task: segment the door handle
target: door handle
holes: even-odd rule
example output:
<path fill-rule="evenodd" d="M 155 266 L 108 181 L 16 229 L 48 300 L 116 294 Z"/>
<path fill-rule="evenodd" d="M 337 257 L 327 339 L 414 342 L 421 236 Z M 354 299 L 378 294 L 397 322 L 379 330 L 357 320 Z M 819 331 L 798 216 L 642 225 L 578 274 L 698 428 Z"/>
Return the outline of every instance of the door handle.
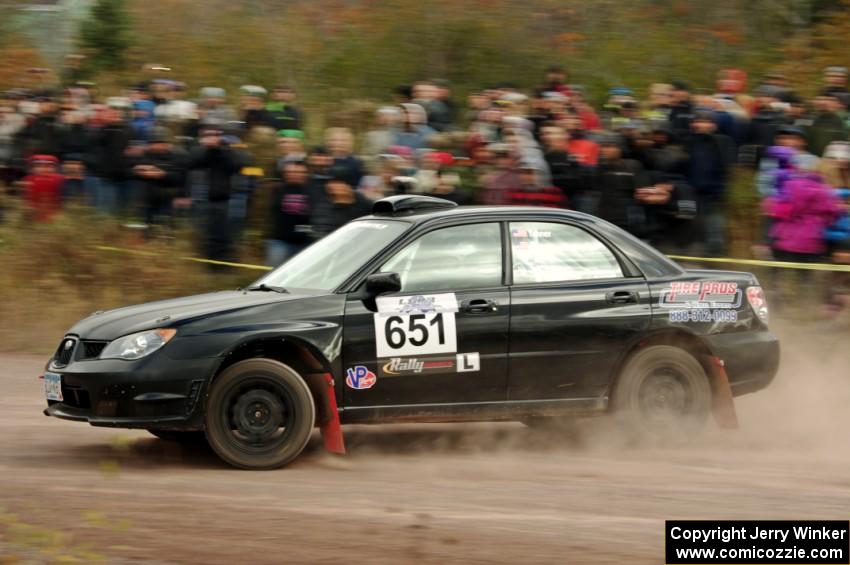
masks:
<path fill-rule="evenodd" d="M 638 303 L 638 293 L 631 291 L 613 291 L 606 294 L 606 301 L 613 304 L 617 304 Z"/>
<path fill-rule="evenodd" d="M 473 299 L 464 301 L 461 304 L 461 308 L 464 313 L 471 314 L 483 314 L 495 312 L 498 310 L 498 306 L 495 301 L 486 299 Z"/>

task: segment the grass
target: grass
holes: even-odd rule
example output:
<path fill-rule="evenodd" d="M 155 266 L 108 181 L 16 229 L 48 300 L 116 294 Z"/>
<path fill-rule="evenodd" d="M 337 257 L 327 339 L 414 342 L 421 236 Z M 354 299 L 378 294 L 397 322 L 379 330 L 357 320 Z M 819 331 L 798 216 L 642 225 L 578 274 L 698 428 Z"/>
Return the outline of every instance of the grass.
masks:
<path fill-rule="evenodd" d="M 227 269 L 211 275 L 208 266 L 179 259 L 197 255 L 189 233 L 179 233 L 175 238 L 146 240 L 137 232 L 123 226 L 117 220 L 100 216 L 86 208 L 72 208 L 50 223 L 29 223 L 19 209 L 12 208 L 0 228 L 0 312 L 0 351 L 19 351 L 45 354 L 52 351 L 64 333 L 78 320 L 94 312 L 137 303 L 241 286 L 259 277 L 261 271 Z M 117 253 L 98 250 L 104 244 L 142 253 Z"/>

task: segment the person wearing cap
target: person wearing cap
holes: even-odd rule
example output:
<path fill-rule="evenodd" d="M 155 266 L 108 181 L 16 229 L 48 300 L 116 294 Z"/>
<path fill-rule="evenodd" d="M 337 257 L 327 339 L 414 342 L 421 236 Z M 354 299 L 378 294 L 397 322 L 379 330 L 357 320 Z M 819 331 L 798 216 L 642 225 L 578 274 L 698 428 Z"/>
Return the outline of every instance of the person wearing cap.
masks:
<path fill-rule="evenodd" d="M 230 123 L 236 121 L 238 117 L 234 109 L 226 104 L 226 91 L 218 87 L 205 87 L 201 89 L 201 100 L 198 106 L 199 127 L 210 126 L 221 128 Z"/>
<path fill-rule="evenodd" d="M 316 197 L 309 192 L 309 174 L 306 163 L 302 161 L 290 161 L 283 164 L 281 181 L 276 182 L 272 190 L 269 225 L 266 242 L 266 265 L 276 267 L 284 262 L 307 246 L 312 240 L 311 217 Z"/>
<path fill-rule="evenodd" d="M 270 112 L 267 110 L 265 105 L 267 93 L 266 89 L 260 86 L 254 85 L 245 85 L 240 88 L 240 105 L 241 119 L 244 124 L 245 129 L 249 131 L 257 127 L 266 127 L 270 128 L 274 127 L 274 121 Z"/>
<path fill-rule="evenodd" d="M 719 133 L 711 112 L 700 110 L 695 113 L 691 125 L 691 134 L 687 139 L 684 146 L 689 157 L 687 178 L 697 195 L 698 220 L 701 231 L 701 238 L 705 245 L 705 252 L 712 256 L 721 256 L 725 253 L 726 241 L 726 229 L 724 205 L 729 174 L 736 158 L 736 149 L 733 141 L 727 136 Z"/>
<path fill-rule="evenodd" d="M 567 206 L 568 202 L 562 190 L 543 181 L 543 171 L 539 162 L 532 160 L 521 160 L 516 167 L 519 181 L 518 185 L 508 190 L 506 195 L 507 203 L 511 205 L 520 205 L 559 208 Z"/>
<path fill-rule="evenodd" d="M 690 89 L 687 83 L 678 80 L 672 82 L 672 88 L 670 92 L 670 103 L 669 120 L 671 127 L 671 131 L 674 141 L 681 142 L 690 134 L 690 124 L 694 111 Z"/>
<path fill-rule="evenodd" d="M 95 203 L 101 211 L 113 214 L 128 208 L 130 200 L 127 184 L 129 165 L 127 153 L 132 137 L 132 130 L 124 119 L 125 111 L 113 104 L 102 109 L 101 125 L 92 131 L 90 150 L 91 171 L 97 177 Z"/>
<path fill-rule="evenodd" d="M 61 190 L 64 180 L 64 176 L 57 172 L 59 161 L 55 155 L 37 154 L 29 158 L 30 172 L 21 181 L 24 199 L 26 204 L 33 216 L 33 220 L 37 222 L 49 222 L 62 210 L 62 194 Z"/>
<path fill-rule="evenodd" d="M 132 117 L 130 124 L 133 131 L 134 140 L 146 140 L 155 123 L 155 119 L 154 112 L 156 107 L 155 103 L 151 100 L 150 85 L 146 82 L 142 82 L 131 89 L 130 98 L 132 102 Z"/>
<path fill-rule="evenodd" d="M 843 66 L 827 66 L 823 72 L 823 83 L 825 88 L 847 92 L 848 82 L 848 69 Z"/>
<path fill-rule="evenodd" d="M 304 125 L 301 111 L 295 104 L 297 96 L 295 91 L 292 87 L 285 85 L 278 85 L 271 92 L 270 99 L 266 105 L 266 110 L 268 111 L 272 121 L 272 126 L 277 130 L 302 130 Z"/>
<path fill-rule="evenodd" d="M 198 147 L 193 149 L 188 158 L 188 171 L 190 192 L 196 216 L 200 222 L 204 240 L 203 244 L 205 257 L 216 260 L 227 260 L 231 258 L 232 246 L 232 238 L 230 216 L 230 200 L 235 190 L 234 184 L 236 175 L 244 165 L 241 155 L 224 141 L 224 130 L 213 126 L 206 126 L 201 131 Z"/>
<path fill-rule="evenodd" d="M 157 126 L 151 131 L 148 143 L 142 155 L 136 159 L 131 171 L 132 176 L 140 183 L 145 222 L 150 225 L 165 217 L 170 217 L 172 213 L 172 203 L 176 199 L 185 197 L 186 155 L 173 147 L 170 132 L 162 126 Z"/>
<path fill-rule="evenodd" d="M 311 219 L 314 237 L 319 238 L 323 237 L 350 221 L 371 213 L 372 202 L 364 195 L 355 189 L 348 181 L 350 173 L 345 167 L 332 166 L 329 170 L 324 194 L 318 194 Z"/>
<path fill-rule="evenodd" d="M 304 146 L 304 133 L 299 130 L 281 130 L 277 132 L 278 156 L 276 163 L 276 167 L 278 171 L 282 171 L 285 163 L 295 161 L 306 161 L 307 155 Z"/>
<path fill-rule="evenodd" d="M 197 109 L 197 104 L 189 100 L 185 99 L 185 84 L 181 82 L 171 81 L 164 87 L 163 94 L 165 98 L 163 103 L 159 104 L 155 110 L 155 115 L 158 120 L 163 121 L 168 124 L 176 126 L 178 131 L 189 122 L 198 118 Z"/>
<path fill-rule="evenodd" d="M 358 186 L 365 173 L 365 167 L 362 160 L 357 157 L 353 152 L 354 148 L 354 138 L 350 129 L 341 127 L 328 128 L 325 132 L 325 143 L 327 148 L 333 157 L 334 161 L 333 165 L 339 169 L 346 171 L 348 184 L 354 187 Z"/>
<path fill-rule="evenodd" d="M 599 157 L 599 145 L 583 126 L 583 121 L 581 117 L 575 114 L 567 114 L 557 122 L 562 127 L 563 127 L 568 136 L 567 150 L 571 155 L 575 156 L 579 163 L 586 167 L 596 167 Z"/>
<path fill-rule="evenodd" d="M 753 115 L 747 127 L 743 142 L 750 147 L 752 165 L 758 166 L 766 148 L 772 145 L 777 130 L 789 122 L 784 109 L 785 105 L 779 101 L 779 97 L 782 92 L 778 87 L 767 85 L 760 85 L 755 92 L 756 111 Z"/>
<path fill-rule="evenodd" d="M 34 117 L 19 134 L 19 138 L 22 145 L 22 152 L 24 157 L 35 154 L 47 154 L 57 156 L 61 156 L 60 137 L 57 133 L 59 108 L 52 96 L 48 92 L 35 97 L 37 113 Z"/>
<path fill-rule="evenodd" d="M 588 185 L 588 191 L 585 198 L 577 203 L 577 208 L 582 211 L 594 214 L 634 234 L 641 234 L 644 228 L 644 220 L 641 207 L 635 198 L 637 189 L 649 186 L 649 180 L 644 169 L 638 161 L 623 158 L 623 139 L 615 133 L 606 133 L 599 138 L 600 150 L 600 158 L 599 163 Z"/>
<path fill-rule="evenodd" d="M 503 143 L 493 143 L 488 146 L 493 166 L 492 170 L 483 177 L 480 189 L 476 195 L 476 202 L 485 205 L 504 205 L 509 203 L 508 192 L 522 184 L 515 166 L 518 157 L 513 153 L 510 145 Z"/>
<path fill-rule="evenodd" d="M 564 95 L 568 97 L 572 95 L 572 91 L 567 83 L 568 75 L 566 68 L 556 64 L 548 66 L 544 74 L 544 83 L 539 89 L 540 92 L 556 92 Z"/>
<path fill-rule="evenodd" d="M 660 170 L 655 170 L 648 173 L 650 185 L 636 189 L 635 200 L 642 206 L 645 218 L 645 224 L 642 236 L 658 249 L 670 254 L 691 254 L 696 234 L 694 223 L 697 212 L 696 196 L 692 188 L 681 174 Z"/>
<path fill-rule="evenodd" d="M 842 91 L 832 88 L 828 88 L 821 91 L 815 99 L 814 104 L 816 113 L 808 133 L 809 139 L 809 147 L 812 153 L 817 156 L 822 156 L 827 146 L 834 141 L 848 140 L 848 131 L 841 114 L 846 109 L 841 100 Z"/>
<path fill-rule="evenodd" d="M 679 179 L 686 184 L 683 176 L 687 174 L 688 157 L 681 145 L 672 142 L 669 125 L 664 122 L 655 123 L 647 139 L 648 145 L 642 147 L 638 159 L 652 178 L 657 179 L 661 177 Z M 687 189 L 692 192 L 691 186 Z"/>
<path fill-rule="evenodd" d="M 569 134 L 559 125 L 552 123 L 542 125 L 541 132 L 541 140 L 543 145 L 545 158 L 552 177 L 552 184 L 561 190 L 570 206 L 574 206 L 578 195 L 583 192 L 590 172 L 589 168 L 581 165 L 580 159 L 569 152 Z"/>
<path fill-rule="evenodd" d="M 759 165 L 759 169 L 756 178 L 756 184 L 759 194 L 763 197 L 771 196 L 777 192 L 777 180 L 778 172 L 785 167 L 787 162 L 789 167 L 792 160 L 798 165 L 808 170 L 814 169 L 817 165 L 818 158 L 806 151 L 806 136 L 804 131 L 791 125 L 786 125 L 777 129 L 772 146 L 767 149 L 764 156 Z"/>

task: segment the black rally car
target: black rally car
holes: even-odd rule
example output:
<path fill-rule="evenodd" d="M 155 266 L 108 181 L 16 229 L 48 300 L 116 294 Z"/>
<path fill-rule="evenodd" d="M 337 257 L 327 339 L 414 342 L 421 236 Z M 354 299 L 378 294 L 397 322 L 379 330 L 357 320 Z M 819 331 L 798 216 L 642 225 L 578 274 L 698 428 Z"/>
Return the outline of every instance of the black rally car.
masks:
<path fill-rule="evenodd" d="M 96 313 L 76 324 L 63 339 L 43 374 L 48 415 L 103 426 L 147 429 L 162 438 L 185 439 L 204 433 L 212 448 L 227 462 L 247 469 L 282 467 L 301 452 L 315 425 L 404 421 L 526 420 L 612 410 L 633 430 L 685 429 L 704 421 L 718 395 L 739 395 L 767 387 L 778 369 L 779 345 L 767 327 L 767 308 L 762 290 L 753 274 L 726 271 L 685 270 L 625 232 L 597 218 L 564 210 L 515 207 L 457 207 L 451 202 L 421 196 L 397 196 L 376 202 L 371 216 L 347 224 L 247 288 L 162 301 Z"/>

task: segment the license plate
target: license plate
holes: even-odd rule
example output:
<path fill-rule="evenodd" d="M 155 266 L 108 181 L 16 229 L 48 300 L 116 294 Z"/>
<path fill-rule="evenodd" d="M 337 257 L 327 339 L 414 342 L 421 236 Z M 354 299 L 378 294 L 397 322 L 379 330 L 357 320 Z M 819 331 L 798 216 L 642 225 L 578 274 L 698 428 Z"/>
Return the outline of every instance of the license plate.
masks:
<path fill-rule="evenodd" d="M 63 401 L 63 398 L 61 386 L 61 375 L 55 373 L 45 372 L 44 377 L 44 389 L 45 395 L 48 400 Z"/>

